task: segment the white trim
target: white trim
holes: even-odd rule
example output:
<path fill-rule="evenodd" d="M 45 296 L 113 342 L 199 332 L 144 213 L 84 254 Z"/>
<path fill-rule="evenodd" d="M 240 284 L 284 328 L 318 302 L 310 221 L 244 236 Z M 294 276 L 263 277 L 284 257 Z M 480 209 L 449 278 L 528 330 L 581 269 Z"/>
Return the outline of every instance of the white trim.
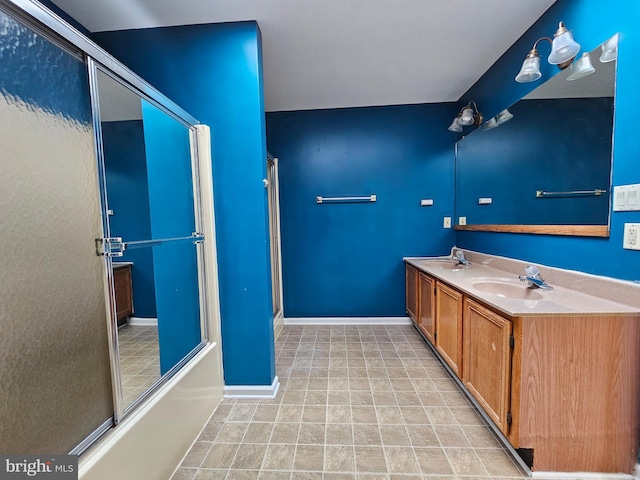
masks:
<path fill-rule="evenodd" d="M 273 320 L 274 332 L 274 340 L 275 342 L 278 338 L 281 332 L 284 325 L 284 320 L 283 315 L 281 310 L 274 318 Z"/>
<path fill-rule="evenodd" d="M 634 475 L 635 473 L 634 479 L 636 480 L 640 480 L 640 463 L 637 463 L 634 469 Z"/>
<path fill-rule="evenodd" d="M 304 317 L 300 318 L 284 318 L 284 325 L 412 325 L 412 320 L 408 317 Z"/>
<path fill-rule="evenodd" d="M 156 318 L 133 317 L 132 317 L 128 317 L 127 324 L 131 326 L 157 326 L 158 324 L 158 319 Z"/>
<path fill-rule="evenodd" d="M 633 480 L 637 477 L 632 476 L 634 475 L 615 473 L 603 473 L 581 472 L 532 472 L 531 478 L 538 479 L 561 480 Z"/>
<path fill-rule="evenodd" d="M 275 398 L 278 392 L 280 384 L 279 381 L 278 376 L 276 375 L 271 385 L 240 385 L 224 386 L 224 398 L 258 398 L 271 399 Z"/>

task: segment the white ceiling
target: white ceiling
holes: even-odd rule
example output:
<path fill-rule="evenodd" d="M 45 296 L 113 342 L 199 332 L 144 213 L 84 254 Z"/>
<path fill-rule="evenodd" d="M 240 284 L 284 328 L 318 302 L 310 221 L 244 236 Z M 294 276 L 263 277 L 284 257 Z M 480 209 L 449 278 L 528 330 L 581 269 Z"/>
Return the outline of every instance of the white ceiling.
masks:
<path fill-rule="evenodd" d="M 92 32 L 100 31 L 188 24 L 257 20 L 263 35 L 265 106 L 267 111 L 273 111 L 457 101 L 506 50 L 553 4 L 554 0 L 168 0 L 52 0 Z"/>

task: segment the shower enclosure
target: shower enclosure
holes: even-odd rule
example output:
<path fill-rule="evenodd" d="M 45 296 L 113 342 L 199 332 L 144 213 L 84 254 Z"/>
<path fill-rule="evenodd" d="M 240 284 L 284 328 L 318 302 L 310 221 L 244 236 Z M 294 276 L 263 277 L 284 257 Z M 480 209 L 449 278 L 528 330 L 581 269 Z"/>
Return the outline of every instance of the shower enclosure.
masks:
<path fill-rule="evenodd" d="M 81 453 L 139 406 L 208 344 L 208 306 L 205 265 L 205 236 L 203 232 L 196 128 L 197 121 L 84 37 L 31 0 L 0 0 L 0 141 L 2 174 L 0 178 L 0 425 L 0 451 L 4 454 Z M 114 260 L 131 266 L 134 317 L 118 330 L 113 273 Z M 142 322 L 148 345 L 137 347 L 124 333 L 135 332 Z"/>

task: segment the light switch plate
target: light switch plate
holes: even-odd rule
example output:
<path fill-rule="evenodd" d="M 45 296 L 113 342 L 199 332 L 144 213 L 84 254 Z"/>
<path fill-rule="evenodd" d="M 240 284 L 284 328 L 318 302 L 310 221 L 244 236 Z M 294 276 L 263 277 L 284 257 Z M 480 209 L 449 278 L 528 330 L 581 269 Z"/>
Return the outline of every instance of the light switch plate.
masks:
<path fill-rule="evenodd" d="M 629 185 L 615 186 L 613 192 L 613 211 L 636 211 L 640 210 L 640 184 L 633 184 Z"/>
<path fill-rule="evenodd" d="M 636 223 L 625 223 L 624 225 L 623 248 L 626 249 L 636 250 L 640 250 L 640 224 Z"/>
<path fill-rule="evenodd" d="M 466 225 L 466 216 L 461 216 L 460 218 L 459 216 L 458 224 L 461 225 Z"/>
<path fill-rule="evenodd" d="M 452 228 L 451 227 L 451 217 L 444 217 L 443 226 L 443 228 L 448 229 Z"/>

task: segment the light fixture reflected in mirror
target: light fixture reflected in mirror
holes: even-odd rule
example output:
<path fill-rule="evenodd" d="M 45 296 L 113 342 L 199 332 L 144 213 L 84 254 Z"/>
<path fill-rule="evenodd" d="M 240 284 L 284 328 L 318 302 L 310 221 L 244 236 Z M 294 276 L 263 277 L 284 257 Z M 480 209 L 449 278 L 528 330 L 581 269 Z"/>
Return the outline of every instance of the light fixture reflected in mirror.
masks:
<path fill-rule="evenodd" d="M 580 79 L 590 75 L 595 72 L 595 68 L 593 66 L 588 52 L 585 52 L 580 59 L 571 65 L 569 74 L 567 77 L 567 81 L 572 81 Z"/>
<path fill-rule="evenodd" d="M 490 130 L 499 126 L 495 117 L 493 117 L 486 122 L 485 123 L 484 130 Z"/>
<path fill-rule="evenodd" d="M 482 114 L 478 109 L 476 104 L 474 101 L 470 101 L 456 116 L 448 129 L 449 131 L 458 132 L 462 132 L 462 127 L 471 125 L 480 126 L 482 123 L 483 118 Z"/>
<path fill-rule="evenodd" d="M 616 34 L 608 40 L 602 44 L 602 53 L 599 59 L 601 63 L 607 63 L 616 60 L 617 56 L 618 40 L 618 35 Z"/>
<path fill-rule="evenodd" d="M 558 65 L 559 68 L 564 69 L 568 67 L 576 56 L 580 49 L 580 45 L 574 40 L 571 32 L 570 32 L 561 21 L 552 41 L 550 37 L 543 37 L 537 40 L 528 54 L 523 63 L 520 71 L 514 79 L 520 83 L 528 83 L 540 79 L 542 76 L 540 69 L 540 55 L 537 49 L 538 43 L 543 40 L 548 41 L 551 45 L 551 52 L 548 58 L 548 63 Z"/>
<path fill-rule="evenodd" d="M 459 121 L 460 115 L 457 115 L 454 119 L 451 124 L 448 128 L 449 131 L 456 132 L 458 133 L 463 131 L 462 127 L 459 123 Z"/>
<path fill-rule="evenodd" d="M 496 121 L 498 125 L 501 125 L 512 119 L 514 116 L 510 113 L 508 109 L 505 109 L 499 113 L 496 117 Z"/>

